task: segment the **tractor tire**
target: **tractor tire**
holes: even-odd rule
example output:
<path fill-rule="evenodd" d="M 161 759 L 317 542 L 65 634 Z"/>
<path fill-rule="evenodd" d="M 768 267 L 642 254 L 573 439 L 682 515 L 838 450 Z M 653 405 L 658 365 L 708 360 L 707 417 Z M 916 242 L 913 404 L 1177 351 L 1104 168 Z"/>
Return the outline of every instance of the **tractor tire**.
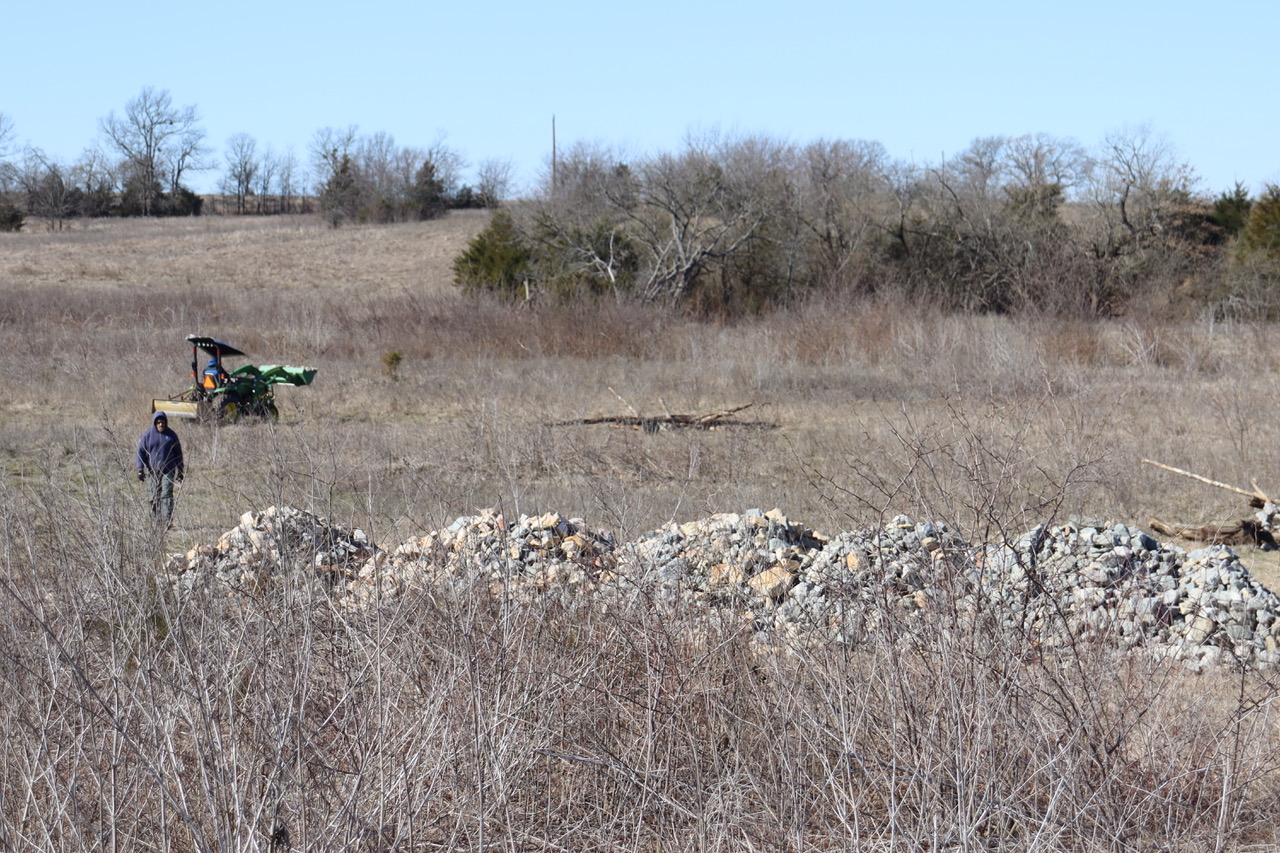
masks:
<path fill-rule="evenodd" d="M 236 401 L 228 400 L 224 400 L 218 412 L 219 421 L 226 424 L 236 423 L 239 419 L 241 415 L 241 405 Z"/>
<path fill-rule="evenodd" d="M 269 403 L 264 409 L 262 414 L 263 420 L 273 423 L 277 423 L 279 420 L 279 413 L 277 408 L 274 403 Z"/>

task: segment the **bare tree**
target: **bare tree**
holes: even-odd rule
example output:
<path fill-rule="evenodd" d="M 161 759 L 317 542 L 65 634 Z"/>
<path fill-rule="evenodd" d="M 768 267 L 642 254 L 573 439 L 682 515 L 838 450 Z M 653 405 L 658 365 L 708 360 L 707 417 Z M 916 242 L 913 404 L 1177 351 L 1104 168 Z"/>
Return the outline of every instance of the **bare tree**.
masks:
<path fill-rule="evenodd" d="M 4 113 L 0 113 L 0 157 L 6 156 L 8 152 L 8 147 L 14 135 L 14 123 L 11 117 Z"/>
<path fill-rule="evenodd" d="M 464 165 L 462 158 L 439 141 L 427 148 L 398 145 L 391 134 L 382 131 L 362 137 L 354 125 L 342 130 L 324 128 L 316 133 L 310 147 L 312 167 L 321 204 L 335 224 L 347 219 L 366 221 L 393 221 L 416 217 L 420 208 L 418 201 L 419 177 L 425 164 L 429 165 L 431 183 L 441 198 L 447 198 L 456 192 L 460 170 Z"/>
<path fill-rule="evenodd" d="M 399 189 L 396 171 L 396 158 L 397 152 L 394 138 L 391 134 L 380 131 L 361 139 L 357 145 L 356 156 L 365 191 L 374 198 L 391 202 L 395 200 Z"/>
<path fill-rule="evenodd" d="M 797 168 L 798 154 L 796 147 L 788 141 L 762 134 L 709 139 L 707 148 L 723 169 L 727 184 L 734 188 L 731 203 L 737 209 L 753 209 L 759 221 L 736 255 L 728 260 L 735 282 L 734 291 L 751 290 L 751 298 L 762 302 L 791 299 L 809 281 L 807 263 L 810 235 L 800 216 L 801 187 Z"/>
<path fill-rule="evenodd" d="M 1090 227 L 1093 252 L 1098 257 L 1115 257 L 1140 247 L 1163 230 L 1174 204 L 1187 198 L 1194 191 L 1196 180 L 1192 167 L 1178 159 L 1172 145 L 1148 126 L 1144 125 L 1134 129 L 1127 129 L 1108 135 L 1090 164 L 1085 189 L 1092 213 Z"/>
<path fill-rule="evenodd" d="M 634 206 L 635 175 L 631 166 L 634 158 L 624 149 L 596 142 L 578 141 L 558 153 L 554 170 L 547 168 L 542 177 L 541 195 L 544 207 L 549 205 L 584 218 L 593 218 L 614 210 Z"/>
<path fill-rule="evenodd" d="M 6 160 L 10 145 L 14 136 L 14 122 L 6 113 L 0 113 L 0 193 L 8 191 L 16 175 L 16 168 Z"/>
<path fill-rule="evenodd" d="M 1008 140 L 1006 148 L 1007 170 L 1011 182 L 1024 188 L 1030 188 L 1056 185 L 1065 192 L 1079 186 L 1084 180 L 1087 170 L 1087 153 L 1076 141 L 1066 138 L 1055 138 L 1043 133 L 1024 135 Z"/>
<path fill-rule="evenodd" d="M 677 301 L 685 295 L 701 274 L 734 253 L 750 239 L 765 218 L 765 210 L 748 188 L 735 183 L 732 176 L 707 152 L 690 147 L 682 156 L 661 155 L 641 165 L 639 205 L 626 212 L 633 226 L 628 232 L 648 252 L 646 273 L 639 285 L 639 295 L 643 302 Z"/>
<path fill-rule="evenodd" d="M 413 146 L 403 146 L 393 151 L 390 160 L 390 168 L 397 194 L 402 194 L 407 197 L 410 193 L 414 184 L 416 174 L 424 162 L 428 162 L 430 157 L 429 152 L 423 149 Z"/>
<path fill-rule="evenodd" d="M 847 280 L 850 267 L 872 234 L 889 192 L 882 171 L 889 158 L 882 145 L 876 142 L 819 140 L 800 150 L 797 163 L 798 219 L 810 233 L 815 245 L 815 256 L 810 265 L 812 271 L 822 282 L 835 284 Z"/>
<path fill-rule="evenodd" d="M 278 156 L 278 169 L 279 175 L 278 182 L 281 213 L 293 213 L 293 198 L 297 192 L 297 182 L 300 169 L 297 157 L 292 148 L 288 148 L 284 153 Z"/>
<path fill-rule="evenodd" d="M 69 171 L 64 165 L 49 157 L 38 148 L 28 147 L 24 152 L 23 160 L 18 179 L 26 193 L 28 210 L 34 215 L 45 218 L 50 230 L 61 229 L 66 219 L 74 213 L 73 198 L 74 185 L 70 179 Z"/>
<path fill-rule="evenodd" d="M 1072 266 L 1065 226 L 1058 214 L 1066 187 L 1079 181 L 1080 161 L 1077 148 L 1045 136 L 993 137 L 976 138 L 958 157 L 919 172 L 909 195 L 913 209 L 900 220 L 901 269 L 914 286 L 925 288 L 931 298 L 963 310 L 986 311 L 1019 310 L 1061 301 L 1062 295 L 1076 288 L 1063 282 L 1064 271 Z"/>
<path fill-rule="evenodd" d="M 467 166 L 467 162 L 462 155 L 445 144 L 445 137 L 442 135 L 426 148 L 426 158 L 432 163 L 435 173 L 435 179 L 440 182 L 442 190 L 446 196 L 455 196 L 461 184 L 461 173 Z"/>
<path fill-rule="evenodd" d="M 262 164 L 258 157 L 256 141 L 246 133 L 236 133 L 228 139 L 225 159 L 227 167 L 226 180 L 226 189 L 234 196 L 237 214 L 245 214 L 247 210 L 247 198 L 253 190 L 255 177 Z"/>
<path fill-rule="evenodd" d="M 176 195 L 182 187 L 182 178 L 188 172 L 204 170 L 209 167 L 205 159 L 210 152 L 203 144 L 205 133 L 201 128 L 187 128 L 178 137 L 169 166 L 169 193 Z"/>
<path fill-rule="evenodd" d="M 342 130 L 326 127 L 316 132 L 310 145 L 310 153 L 315 190 L 321 210 L 330 223 L 335 226 L 355 216 L 359 201 L 358 165 L 355 159 L 356 147 L 358 140 L 358 128 L 353 124 Z"/>
<path fill-rule="evenodd" d="M 824 264 L 827 273 L 844 263 L 850 246 L 857 241 L 845 224 L 846 210 L 834 200 L 845 189 L 835 185 L 842 168 L 850 175 L 858 164 L 869 194 L 875 176 L 869 164 L 883 155 L 868 147 L 864 164 L 850 147 L 838 153 L 850 161 L 836 166 L 834 153 L 812 181 L 799 153 L 792 144 L 763 136 L 711 137 L 690 140 L 680 154 L 649 157 L 630 162 L 609 147 L 579 142 L 557 158 L 554 187 L 547 181 L 527 232 L 549 252 L 539 252 L 539 270 L 564 269 L 576 276 L 585 275 L 600 288 L 629 293 L 644 302 L 679 301 L 696 288 L 703 308 L 734 310 L 730 302 L 744 292 L 758 304 L 793 297 L 815 280 L 815 270 Z M 825 236 L 840 259 L 815 262 L 814 242 Z M 824 152 L 814 152 L 816 162 Z"/>
<path fill-rule="evenodd" d="M 199 118 L 194 106 L 175 107 L 168 91 L 145 87 L 139 95 L 127 103 L 123 116 L 117 117 L 113 112 L 100 121 L 100 127 L 109 142 L 123 158 L 130 173 L 128 181 L 139 197 L 140 210 L 143 215 L 155 214 L 162 178 L 168 180 L 170 192 L 177 191 L 183 172 L 201 167 L 203 131 L 198 125 Z"/>
<path fill-rule="evenodd" d="M 1007 139 L 1001 135 L 974 139 L 968 148 L 953 162 L 942 166 L 934 173 L 939 174 L 946 170 L 952 176 L 949 181 L 960 188 L 969 196 L 984 199 L 998 195 L 1007 165 L 1005 158 Z"/>
<path fill-rule="evenodd" d="M 344 129 L 325 127 L 315 133 L 309 146 L 309 152 L 313 177 L 317 194 L 321 191 L 332 177 L 338 172 L 344 160 L 350 161 L 354 155 L 358 137 L 358 126 L 350 125 Z"/>
<path fill-rule="evenodd" d="M 280 158 L 269 147 L 260 159 L 260 166 L 255 184 L 255 192 L 257 200 L 257 213 L 262 214 L 279 212 L 278 209 L 272 209 L 272 198 L 277 188 L 277 179 L 280 167 Z"/>
<path fill-rule="evenodd" d="M 119 173 L 110 156 L 96 145 L 85 150 L 72 168 L 73 183 L 82 191 L 79 197 L 78 215 L 91 217 L 106 215 L 114 206 L 119 185 Z"/>
<path fill-rule="evenodd" d="M 497 208 L 510 193 L 513 181 L 514 166 L 509 159 L 492 158 L 481 162 L 477 169 L 477 190 L 482 207 L 492 209 Z"/>

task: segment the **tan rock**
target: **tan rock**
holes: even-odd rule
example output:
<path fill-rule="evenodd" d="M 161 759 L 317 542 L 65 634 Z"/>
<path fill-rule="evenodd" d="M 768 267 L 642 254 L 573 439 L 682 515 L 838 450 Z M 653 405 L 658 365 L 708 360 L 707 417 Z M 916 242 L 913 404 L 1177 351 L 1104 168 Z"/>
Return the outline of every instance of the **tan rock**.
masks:
<path fill-rule="evenodd" d="M 704 532 L 704 526 L 699 521 L 682 523 L 678 527 L 679 531 L 684 538 L 693 538 Z"/>
<path fill-rule="evenodd" d="M 535 575 L 533 581 L 536 588 L 541 591 L 544 591 L 550 587 L 564 580 L 560 567 L 553 565 L 544 569 Z"/>
<path fill-rule="evenodd" d="M 745 579 L 745 573 L 742 565 L 719 563 L 711 566 L 709 570 L 709 584 L 713 586 L 722 585 L 741 585 Z"/>
<path fill-rule="evenodd" d="M 560 545 L 560 549 L 566 558 L 571 559 L 575 559 L 587 552 L 591 548 L 590 544 L 586 538 L 579 534 L 573 534 L 565 539 Z"/>
<path fill-rule="evenodd" d="M 786 565 L 780 564 L 763 571 L 751 577 L 747 582 L 752 589 L 762 596 L 777 600 L 782 598 L 795 583 L 796 575 Z"/>
<path fill-rule="evenodd" d="M 866 557 L 859 551 L 854 550 L 848 553 L 845 560 L 847 568 L 853 571 L 863 571 L 869 566 Z"/>
<path fill-rule="evenodd" d="M 1216 626 L 1215 622 L 1210 618 L 1206 616 L 1200 616 L 1195 618 L 1190 629 L 1187 633 L 1187 641 L 1193 644 L 1199 644 L 1204 642 L 1214 630 Z"/>

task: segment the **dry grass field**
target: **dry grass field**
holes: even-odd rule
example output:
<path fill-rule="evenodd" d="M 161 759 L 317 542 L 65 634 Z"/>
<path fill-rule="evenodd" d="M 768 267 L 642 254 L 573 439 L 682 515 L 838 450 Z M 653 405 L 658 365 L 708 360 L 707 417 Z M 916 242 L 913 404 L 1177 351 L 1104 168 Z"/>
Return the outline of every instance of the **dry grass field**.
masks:
<path fill-rule="evenodd" d="M 665 522 L 772 506 L 828 535 L 903 513 L 983 536 L 1011 535 L 1076 514 L 1144 526 L 1150 516 L 1183 523 L 1231 522 L 1252 513 L 1240 496 L 1142 464 L 1148 457 L 1228 483 L 1280 493 L 1280 328 L 1135 316 L 1099 323 L 937 315 L 926 306 L 822 301 L 758 320 L 717 325 L 642 306 L 511 306 L 462 298 L 451 285 L 450 261 L 488 220 L 471 212 L 428 223 L 331 229 L 310 218 L 113 221 L 0 235 L 0 502 L 5 697 L 1 709 L 0 847 L 15 850 L 842 850 L 1269 850 L 1277 797 L 1274 687 L 1264 675 L 1181 675 L 1153 665 L 1098 660 L 1064 673 L 1015 668 L 990 649 L 946 659 L 879 646 L 860 656 L 816 655 L 801 666 L 748 660 L 731 631 L 710 647 L 688 645 L 676 627 L 642 619 L 615 624 L 586 617 L 496 613 L 483 601 L 430 602 L 356 625 L 318 613 L 306 591 L 262 601 L 256 615 L 230 618 L 215 605 L 177 621 L 146 580 L 165 553 L 212 543 L 247 510 L 299 506 L 392 545 L 488 506 L 513 517 L 556 510 L 630 539 Z M 314 386 L 282 389 L 281 422 L 219 427 L 176 422 L 189 464 L 171 531 L 149 532 L 144 488 L 132 479 L 133 447 L 149 420 L 149 403 L 189 384 L 188 333 L 221 337 L 260 362 L 316 366 Z M 604 415 L 712 412 L 748 403 L 732 428 L 646 431 L 564 423 Z M 1280 579 L 1272 554 L 1242 547 L 1243 562 L 1274 590 Z M 1014 769 L 1027 768 L 995 808 L 985 782 Z M 880 757 L 854 768 L 836 741 Z"/>
<path fill-rule="evenodd" d="M 935 316 L 920 306 L 819 303 L 791 314 L 728 326 L 699 324 L 668 312 L 628 307 L 518 309 L 463 299 L 452 289 L 449 262 L 486 220 L 478 211 L 423 224 L 336 229 L 298 218 L 108 221 L 8 236 L 0 244 L 0 374 L 6 378 L 0 410 L 6 483 L 86 477 L 114 486 L 149 415 L 149 400 L 179 391 L 189 383 L 189 332 L 228 339 L 260 362 L 302 363 L 320 369 L 313 388 L 284 390 L 280 427 L 183 428 L 193 476 L 186 483 L 172 544 L 193 544 L 263 501 L 286 500 L 393 537 L 488 505 L 529 512 L 557 509 L 635 534 L 667 519 L 774 505 L 828 533 L 887 511 L 936 516 L 964 524 L 972 512 L 949 499 L 978 488 L 994 491 L 1000 522 L 1017 527 L 1078 513 L 1142 525 L 1150 515 L 1181 522 L 1231 521 L 1249 510 L 1237 496 L 1141 464 L 1148 457 L 1240 486 L 1280 487 L 1277 422 L 1280 329 L 1251 326 L 1162 323 L 1156 315 L 1096 324 Z M 640 433 L 601 426 L 551 426 L 591 416 L 710 412 L 752 402 L 739 418 L 777 427 Z M 299 454 L 288 483 L 261 454 Z M 904 474 L 926 460 L 931 484 Z M 391 351 L 404 357 L 393 377 L 382 360 Z M 303 470 L 322 456 L 327 470 Z"/>

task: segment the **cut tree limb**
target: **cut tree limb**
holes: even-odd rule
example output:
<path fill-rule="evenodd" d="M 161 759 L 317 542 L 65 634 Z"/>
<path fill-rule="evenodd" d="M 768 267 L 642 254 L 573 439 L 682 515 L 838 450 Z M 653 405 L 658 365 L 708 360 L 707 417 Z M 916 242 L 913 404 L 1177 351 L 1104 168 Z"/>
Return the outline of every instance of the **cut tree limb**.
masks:
<path fill-rule="evenodd" d="M 1265 549 L 1274 549 L 1277 544 L 1271 530 L 1271 516 L 1274 512 L 1275 504 L 1268 495 L 1261 490 L 1255 480 L 1251 480 L 1252 492 L 1148 459 L 1142 459 L 1144 463 L 1247 497 L 1249 505 L 1256 508 L 1266 509 L 1266 518 L 1261 512 L 1258 519 L 1245 518 L 1233 524 L 1180 525 L 1165 522 L 1153 517 L 1148 520 L 1149 526 L 1158 533 L 1201 542 L 1232 545 L 1255 544 Z"/>
<path fill-rule="evenodd" d="M 644 416 L 637 413 L 635 409 L 623 400 L 624 405 L 633 413 L 629 415 L 609 415 L 562 422 L 552 425 L 557 426 L 602 424 L 640 429 L 646 432 L 655 432 L 666 427 L 681 427 L 707 430 L 724 426 L 738 426 L 764 428 L 775 428 L 776 424 L 756 421 L 750 422 L 731 420 L 730 416 L 751 407 L 754 403 L 748 403 L 723 410 L 699 414 L 675 414 L 668 412 L 661 415 Z"/>
<path fill-rule="evenodd" d="M 1144 463 L 1196 480 L 1200 482 L 1250 498 L 1250 505 L 1260 509 L 1267 503 L 1275 503 L 1258 486 L 1256 480 L 1251 480 L 1252 492 L 1224 483 L 1206 478 L 1200 475 L 1148 459 L 1142 459 Z"/>
<path fill-rule="evenodd" d="M 1181 525 L 1168 523 L 1153 517 L 1148 520 L 1149 526 L 1159 534 L 1213 544 L 1239 545 L 1250 544 L 1273 548 L 1277 543 L 1271 533 L 1258 521 L 1251 519 L 1244 519 L 1234 524 Z"/>

